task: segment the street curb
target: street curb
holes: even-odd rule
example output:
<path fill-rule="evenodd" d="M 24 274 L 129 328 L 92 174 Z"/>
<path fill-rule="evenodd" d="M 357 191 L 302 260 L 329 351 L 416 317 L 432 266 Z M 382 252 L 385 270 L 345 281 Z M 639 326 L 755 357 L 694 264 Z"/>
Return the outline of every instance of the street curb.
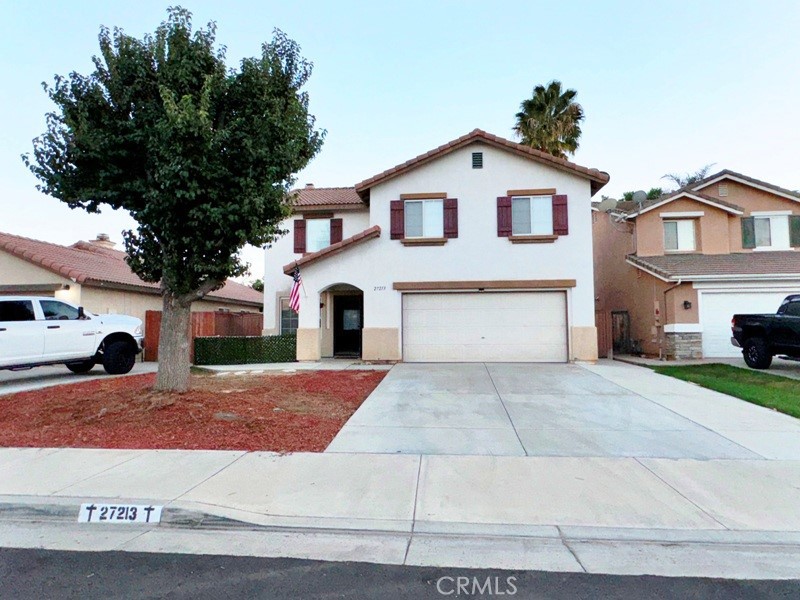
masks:
<path fill-rule="evenodd" d="M 114 528 L 173 529 L 177 530 L 282 533 L 301 533 L 359 535 L 384 535 L 426 538 L 565 540 L 576 542 L 645 543 L 673 545 L 695 545 L 800 547 L 800 531 L 728 530 L 691 530 L 624 528 L 571 525 L 532 525 L 528 526 L 421 521 L 416 523 L 413 530 L 319 526 L 318 521 L 308 518 L 309 525 L 303 525 L 300 519 L 295 525 L 265 525 L 183 508 L 169 506 L 165 501 L 160 523 L 140 524 L 92 524 L 99 529 L 107 527 Z M 31 524 L 78 524 L 79 502 L 62 498 L 57 502 L 0 502 L 0 523 Z M 107 498 L 109 504 L 121 501 Z M 157 504 L 148 500 L 135 502 Z"/>

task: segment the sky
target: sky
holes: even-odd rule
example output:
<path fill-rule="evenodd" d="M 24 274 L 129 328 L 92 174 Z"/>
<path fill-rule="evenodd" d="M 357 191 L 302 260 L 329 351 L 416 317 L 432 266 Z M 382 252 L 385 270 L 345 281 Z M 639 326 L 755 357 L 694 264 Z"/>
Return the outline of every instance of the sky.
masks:
<path fill-rule="evenodd" d="M 321 153 L 297 177 L 297 185 L 349 186 L 477 128 L 512 139 L 514 116 L 535 85 L 556 79 L 576 91 L 586 114 L 580 146 L 572 161 L 609 172 L 612 180 L 600 193 L 618 198 L 625 191 L 668 185 L 663 174 L 691 172 L 713 162 L 713 170 L 730 169 L 791 189 L 800 189 L 798 153 L 800 146 L 800 1 L 720 2 L 570 2 L 439 0 L 391 2 L 234 0 L 218 1 L 184 0 L 181 5 L 193 12 L 195 28 L 216 21 L 218 43 L 226 46 L 229 65 L 234 68 L 242 58 L 257 55 L 276 27 L 300 44 L 304 56 L 315 64 L 309 85 L 310 110 L 327 134 Z M 54 108 L 40 86 L 58 74 L 91 72 L 100 25 L 120 27 L 137 38 L 156 29 L 170 4 L 153 0 L 1 1 L 0 60 L 3 76 L 0 103 L 0 231 L 63 244 L 90 239 L 102 232 L 121 243 L 121 231 L 136 226 L 128 214 L 107 209 L 99 215 L 87 215 L 37 191 L 35 177 L 24 167 L 19 155 L 31 151 L 31 140 L 45 131 L 45 114 Z M 244 253 L 254 279 L 263 273 L 263 252 L 249 247 Z"/>

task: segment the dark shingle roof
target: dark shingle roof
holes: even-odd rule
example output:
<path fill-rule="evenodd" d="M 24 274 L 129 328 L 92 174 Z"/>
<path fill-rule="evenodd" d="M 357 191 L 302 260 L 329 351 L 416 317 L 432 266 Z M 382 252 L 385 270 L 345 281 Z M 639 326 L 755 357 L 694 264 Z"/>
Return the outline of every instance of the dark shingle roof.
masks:
<path fill-rule="evenodd" d="M 670 254 L 662 256 L 641 257 L 631 254 L 626 258 L 631 264 L 652 272 L 665 279 L 676 279 L 691 280 L 697 278 L 704 278 L 734 276 L 796 275 L 800 279 L 800 252 L 790 251 L 769 251 L 712 255 L 694 254 Z"/>

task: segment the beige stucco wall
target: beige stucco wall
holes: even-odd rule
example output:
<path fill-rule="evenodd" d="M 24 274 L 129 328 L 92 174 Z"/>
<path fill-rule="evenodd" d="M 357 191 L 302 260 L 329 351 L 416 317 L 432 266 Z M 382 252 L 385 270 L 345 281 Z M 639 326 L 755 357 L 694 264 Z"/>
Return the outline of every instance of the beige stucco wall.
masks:
<path fill-rule="evenodd" d="M 704 212 L 703 216 L 695 219 L 696 223 L 695 235 L 696 239 L 696 248 L 694 252 L 711 254 L 728 253 L 729 243 L 728 213 L 722 210 L 701 202 L 689 199 L 679 199 L 653 209 L 636 218 L 635 223 L 637 231 L 637 256 L 657 256 L 664 255 L 664 234 L 662 213 L 691 212 Z"/>
<path fill-rule="evenodd" d="M 800 215 L 800 202 L 792 200 L 730 180 L 724 180 L 697 190 L 707 195 L 719 198 L 719 183 L 727 183 L 728 195 L 720 199 L 734 204 L 744 209 L 744 216 L 750 216 L 752 212 L 767 211 L 792 211 L 792 214 Z M 741 217 L 730 217 L 728 221 L 728 225 L 730 244 L 730 252 L 752 252 L 752 249 L 743 249 L 741 242 Z"/>
<path fill-rule="evenodd" d="M 146 311 L 151 310 L 161 311 L 162 307 L 162 299 L 158 295 L 127 291 L 96 288 L 84 286 L 81 293 L 80 304 L 91 312 L 102 314 L 123 314 L 136 317 L 144 321 Z M 221 309 L 226 309 L 232 312 L 259 312 L 255 307 L 249 308 L 238 305 L 210 300 L 202 300 L 192 304 L 192 311 L 215 311 Z"/>
<path fill-rule="evenodd" d="M 318 328 L 299 328 L 297 331 L 297 361 L 315 361 L 321 359 L 320 348 L 320 332 Z"/>
<path fill-rule="evenodd" d="M 593 237 L 596 309 L 609 314 L 615 311 L 627 311 L 630 317 L 631 329 L 631 339 L 639 343 L 646 354 L 658 355 L 663 343 L 663 326 L 672 323 L 698 323 L 696 291 L 687 282 L 667 293 L 665 304 L 664 292 L 675 284 L 662 281 L 625 262 L 625 256 L 634 252 L 634 224 L 627 222 L 617 223 L 608 214 L 595 212 L 593 216 Z M 693 306 L 689 311 L 683 308 L 683 300 L 689 300 Z M 656 318 L 656 306 L 660 314 Z"/>
<path fill-rule="evenodd" d="M 0 251 L 0 285 L 29 284 L 60 284 L 71 285 L 75 283 L 69 279 L 58 275 L 50 271 L 18 258 L 4 251 Z"/>
<path fill-rule="evenodd" d="M 362 331 L 362 358 L 365 360 L 388 361 L 399 361 L 402 357 L 402 353 L 400 345 L 400 330 L 397 328 L 364 328 Z"/>
<path fill-rule="evenodd" d="M 570 327 L 571 339 L 571 360 L 595 362 L 598 358 L 598 339 L 596 327 Z"/>

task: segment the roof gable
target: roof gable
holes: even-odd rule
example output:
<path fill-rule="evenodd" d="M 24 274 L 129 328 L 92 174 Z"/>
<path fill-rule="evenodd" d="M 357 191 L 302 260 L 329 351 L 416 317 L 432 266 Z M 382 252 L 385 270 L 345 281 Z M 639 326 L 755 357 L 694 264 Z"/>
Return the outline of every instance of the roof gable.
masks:
<path fill-rule="evenodd" d="M 741 215 L 745 213 L 741 207 L 701 193 L 684 190 L 680 190 L 672 194 L 642 204 L 642 207 L 637 210 L 638 207 L 634 208 L 627 214 L 626 218 L 631 219 L 679 199 L 686 198 L 714 207 L 734 215 Z"/>
<path fill-rule="evenodd" d="M 692 190 L 700 191 L 723 180 L 729 180 L 785 198 L 792 200 L 796 202 L 800 202 L 800 193 L 795 191 L 790 190 L 726 169 L 696 182 L 690 186 Z"/>
<path fill-rule="evenodd" d="M 454 140 L 396 166 L 356 184 L 355 190 L 361 198 L 368 200 L 370 188 L 403 174 L 475 142 L 481 142 L 491 146 L 546 165 L 590 180 L 592 196 L 609 181 L 608 173 L 595 169 L 591 169 L 511 141 L 478 129 Z"/>

